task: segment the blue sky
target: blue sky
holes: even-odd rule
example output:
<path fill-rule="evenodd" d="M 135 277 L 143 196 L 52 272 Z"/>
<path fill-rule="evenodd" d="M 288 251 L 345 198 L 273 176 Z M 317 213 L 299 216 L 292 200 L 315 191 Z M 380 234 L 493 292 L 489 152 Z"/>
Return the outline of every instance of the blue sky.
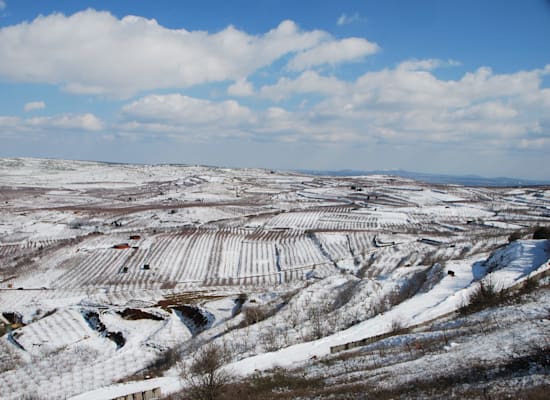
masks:
<path fill-rule="evenodd" d="M 550 2 L 546 0 L 506 1 L 291 1 L 69 1 L 0 0 L 0 157 L 36 156 L 126 162 L 163 162 L 288 169 L 405 169 L 423 172 L 550 179 Z"/>

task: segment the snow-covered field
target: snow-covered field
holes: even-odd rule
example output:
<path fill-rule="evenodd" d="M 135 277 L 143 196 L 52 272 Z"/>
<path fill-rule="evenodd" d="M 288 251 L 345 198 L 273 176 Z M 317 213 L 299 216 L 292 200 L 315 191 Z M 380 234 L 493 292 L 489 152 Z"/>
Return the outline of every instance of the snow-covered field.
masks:
<path fill-rule="evenodd" d="M 242 376 L 276 367 L 301 368 L 311 376 L 324 377 L 342 386 L 344 372 L 328 372 L 320 360 L 332 360 L 331 348 L 390 333 L 398 326 L 419 329 L 440 320 L 452 325 L 452 314 L 466 303 L 481 281 L 501 289 L 517 288 L 530 276 L 543 277 L 549 267 L 550 247 L 548 240 L 530 240 L 535 226 L 550 226 L 550 188 L 474 188 L 433 185 L 382 175 L 358 177 L 317 177 L 276 171 L 169 165 L 125 165 L 41 159 L 0 159 L 0 334 L 0 383 L 3 398 L 16 399 L 29 395 L 47 399 L 101 399 L 156 387 L 168 393 L 186 385 L 178 374 L 203 344 L 211 342 L 230 347 L 232 360 L 226 368 Z M 482 336 L 478 352 L 514 337 L 520 325 L 509 308 L 510 332 Z M 548 314 L 543 315 L 536 305 L 517 306 L 528 316 L 543 320 L 528 333 L 534 338 L 548 333 Z M 424 356 L 383 372 L 387 376 L 412 375 L 413 368 L 428 369 Z M 457 358 L 473 357 L 473 349 L 449 344 L 448 353 Z M 158 369 L 158 361 L 169 351 L 177 352 L 179 361 Z M 549 296 L 541 289 L 541 307 L 549 307 Z M 433 355 L 434 366 L 444 363 L 441 355 Z M 373 378 L 363 369 L 359 376 Z M 399 341 L 417 340 L 402 336 Z M 146 374 L 156 378 L 144 381 Z"/>

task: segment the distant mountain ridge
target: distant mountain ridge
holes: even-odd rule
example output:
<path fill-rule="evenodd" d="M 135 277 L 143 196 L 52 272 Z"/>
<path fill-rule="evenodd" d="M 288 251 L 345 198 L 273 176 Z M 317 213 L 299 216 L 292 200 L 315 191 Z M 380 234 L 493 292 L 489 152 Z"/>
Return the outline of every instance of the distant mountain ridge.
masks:
<path fill-rule="evenodd" d="M 523 179 L 503 177 L 489 178 L 476 175 L 457 175 L 437 174 L 423 173 L 401 170 L 376 170 L 368 171 L 345 169 L 343 170 L 325 170 L 321 171 L 311 170 L 297 170 L 297 172 L 313 175 L 336 176 L 350 176 L 373 175 L 387 175 L 413 179 L 433 184 L 457 184 L 467 186 L 513 187 L 524 186 L 531 186 L 550 185 L 550 180 L 537 180 Z"/>

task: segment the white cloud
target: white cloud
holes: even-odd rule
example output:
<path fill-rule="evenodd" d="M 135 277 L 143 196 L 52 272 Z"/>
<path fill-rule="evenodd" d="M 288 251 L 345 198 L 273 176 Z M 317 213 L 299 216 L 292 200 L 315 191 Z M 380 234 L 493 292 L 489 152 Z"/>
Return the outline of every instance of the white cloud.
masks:
<path fill-rule="evenodd" d="M 28 123 L 33 126 L 38 126 L 42 128 L 48 127 L 65 129 L 70 130 L 101 131 L 104 127 L 103 122 L 96 116 L 90 113 L 84 114 L 75 114 L 77 115 L 69 114 L 60 116 L 33 118 L 28 120 Z"/>
<path fill-rule="evenodd" d="M 233 84 L 228 87 L 227 92 L 229 95 L 241 97 L 251 96 L 255 93 L 253 85 L 245 79 L 240 79 Z"/>
<path fill-rule="evenodd" d="M 189 126 L 204 125 L 214 126 L 214 124 L 219 124 L 222 126 L 230 126 L 237 125 L 249 122 L 253 119 L 253 114 L 250 109 L 241 105 L 233 100 L 229 100 L 220 102 L 216 102 L 194 98 L 178 94 L 170 94 L 166 95 L 149 95 L 133 102 L 122 107 L 122 113 L 125 119 L 139 122 L 169 124 L 177 124 Z"/>
<path fill-rule="evenodd" d="M 439 63 L 433 60 L 406 61 L 393 68 L 364 74 L 353 82 L 348 82 L 313 71 L 305 71 L 294 79 L 282 78 L 275 84 L 259 89 L 259 96 L 279 101 L 294 96 L 304 96 L 303 107 L 292 110 L 282 106 L 263 109 L 250 109 L 233 100 L 217 102 L 192 98 L 178 94 L 166 95 L 149 95 L 128 104 L 122 108 L 121 130 L 180 137 L 201 138 L 217 136 L 254 138 L 284 142 L 311 141 L 347 144 L 364 143 L 385 143 L 420 146 L 437 143 L 457 149 L 475 146 L 479 149 L 507 149 L 514 146 L 533 149 L 535 143 L 549 143 L 547 107 L 550 91 L 541 87 L 541 76 L 547 72 L 543 69 L 506 74 L 494 74 L 489 68 L 481 68 L 456 80 L 439 79 L 432 71 Z M 325 96 L 323 100 L 309 104 L 307 100 L 310 93 Z"/>
<path fill-rule="evenodd" d="M 275 28 L 261 35 L 251 35 L 230 26 L 216 33 L 165 28 L 152 19 L 130 16 L 119 19 L 107 12 L 100 12 L 90 9 L 70 16 L 59 14 L 38 17 L 30 23 L 26 22 L 0 29 L 0 77 L 13 81 L 46 83 L 62 85 L 69 92 L 87 94 L 104 94 L 121 97 L 130 96 L 142 90 L 165 88 L 182 88 L 207 82 L 242 79 L 260 68 L 267 66 L 284 55 L 311 48 L 331 36 L 324 31 L 301 31 L 293 21 L 283 21 Z"/>
<path fill-rule="evenodd" d="M 421 70 L 430 71 L 435 69 L 445 64 L 445 62 L 441 60 L 437 59 L 422 59 L 424 60 L 412 59 L 414 60 L 409 60 L 402 62 L 398 64 L 397 69 L 405 71 L 414 71 Z M 448 63 L 456 63 L 451 61 Z"/>
<path fill-rule="evenodd" d="M 392 138 L 397 141 L 410 141 L 418 143 L 431 141 L 454 142 L 474 140 L 494 146 L 509 146 L 513 138 L 516 144 L 522 137 L 537 130 L 541 122 L 547 119 L 544 106 L 545 89 L 541 89 L 541 75 L 544 70 L 522 71 L 511 74 L 494 74 L 489 68 L 481 68 L 472 73 L 466 73 L 460 80 L 441 80 L 430 72 L 434 63 L 428 60 L 424 63 L 404 63 L 393 69 L 367 73 L 360 77 L 346 94 L 329 98 L 316 107 L 316 112 L 327 118 L 354 120 L 370 132 L 384 132 L 383 139 Z"/>
<path fill-rule="evenodd" d="M 44 109 L 46 106 L 45 102 L 41 101 L 36 101 L 32 102 L 29 102 L 24 105 L 24 110 L 28 112 L 30 111 Z"/>
<path fill-rule="evenodd" d="M 356 61 L 362 59 L 367 56 L 377 53 L 380 49 L 378 45 L 362 38 L 348 38 L 340 40 L 335 40 L 322 43 L 312 48 L 303 51 L 295 56 L 287 65 L 290 70 L 298 71 L 325 64 L 330 64 L 332 65 L 344 62 Z"/>
<path fill-rule="evenodd" d="M 56 130 L 91 131 L 100 131 L 104 129 L 103 121 L 94 115 L 89 113 L 84 114 L 69 114 L 54 116 L 27 118 L 23 118 L 11 116 L 0 116 L 0 133 L 26 132 L 41 131 L 55 133 Z"/>
<path fill-rule="evenodd" d="M 358 13 L 354 13 L 353 15 L 349 16 L 345 13 L 343 13 L 338 19 L 336 24 L 340 26 L 349 24 L 362 20 L 362 19 Z"/>
<path fill-rule="evenodd" d="M 9 128 L 11 129 L 17 127 L 19 122 L 20 122 L 20 118 L 13 116 L 0 116 L 0 128 Z"/>
<path fill-rule="evenodd" d="M 0 11 L 4 10 L 6 7 L 7 6 L 4 0 L 0 0 Z"/>
<path fill-rule="evenodd" d="M 480 68 L 456 80 L 439 79 L 432 71 L 439 66 L 445 66 L 453 63 L 434 60 L 415 60 L 401 63 L 396 68 L 366 73 L 353 82 L 347 82 L 334 77 L 325 77 L 309 70 L 294 79 L 282 78 L 274 85 L 261 87 L 259 91 L 261 95 L 278 101 L 293 96 L 306 96 L 311 93 L 324 95 L 325 99 L 307 109 L 292 113 L 295 127 L 309 127 L 312 133 L 310 137 L 316 140 L 331 140 L 339 135 L 342 141 L 358 141 L 379 140 L 395 143 L 413 143 L 448 142 L 460 146 L 470 143 L 498 148 L 510 147 L 514 142 L 517 146 L 533 133 L 545 131 L 542 127 L 550 125 L 546 110 L 550 99 L 550 90 L 541 87 L 541 76 L 546 73 L 547 68 L 506 74 L 495 74 L 488 68 Z M 541 143 L 538 137 L 528 143 Z"/>
<path fill-rule="evenodd" d="M 280 78 L 276 84 L 272 85 L 263 86 L 260 91 L 261 96 L 278 101 L 285 99 L 296 93 L 316 93 L 333 96 L 334 95 L 343 94 L 350 85 L 334 77 L 325 77 L 320 75 L 314 71 L 304 71 L 300 76 L 295 79 L 284 78 Z"/>

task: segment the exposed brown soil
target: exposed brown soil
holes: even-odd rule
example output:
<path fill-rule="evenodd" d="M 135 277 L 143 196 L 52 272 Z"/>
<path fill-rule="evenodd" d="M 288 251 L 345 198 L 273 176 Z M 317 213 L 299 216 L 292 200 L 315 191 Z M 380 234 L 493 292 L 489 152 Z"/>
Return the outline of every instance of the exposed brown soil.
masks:
<path fill-rule="evenodd" d="M 164 319 L 163 318 L 157 315 L 152 314 L 138 309 L 127 308 L 122 311 L 118 311 L 117 313 L 127 320 L 138 320 L 147 319 L 159 321 Z"/>

